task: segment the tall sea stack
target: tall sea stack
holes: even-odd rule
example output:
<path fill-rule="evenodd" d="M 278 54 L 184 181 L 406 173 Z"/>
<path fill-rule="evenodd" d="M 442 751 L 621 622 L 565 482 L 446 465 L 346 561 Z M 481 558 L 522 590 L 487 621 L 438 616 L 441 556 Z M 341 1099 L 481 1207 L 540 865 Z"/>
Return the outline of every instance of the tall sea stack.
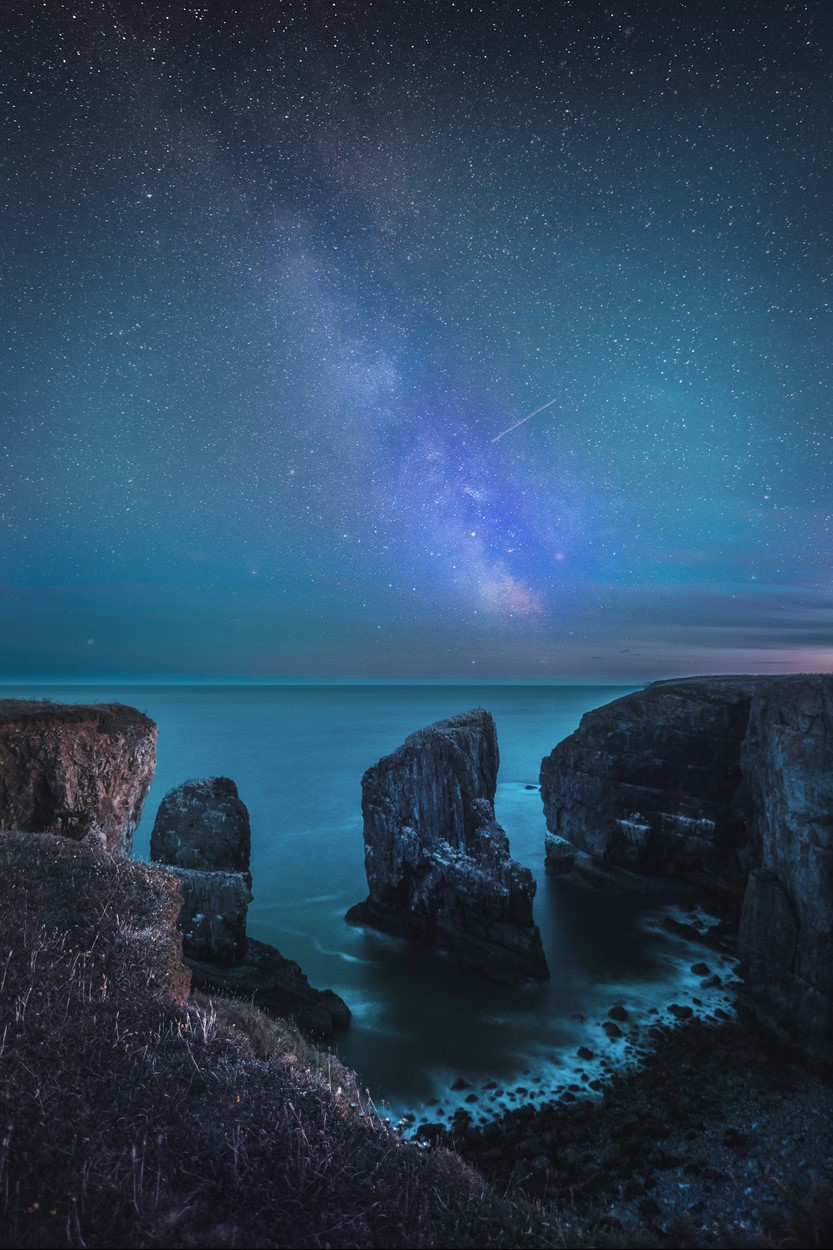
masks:
<path fill-rule="evenodd" d="M 348 912 L 348 919 L 400 936 L 419 939 L 448 950 L 458 964 L 507 983 L 528 977 L 544 980 L 548 975 L 540 935 L 531 915 L 535 884 L 531 873 L 510 858 L 507 833 L 495 822 L 493 805 L 499 761 L 495 723 L 487 711 L 476 709 L 432 725 L 409 736 L 401 747 L 369 769 L 362 779 L 365 855 L 369 897 Z"/>

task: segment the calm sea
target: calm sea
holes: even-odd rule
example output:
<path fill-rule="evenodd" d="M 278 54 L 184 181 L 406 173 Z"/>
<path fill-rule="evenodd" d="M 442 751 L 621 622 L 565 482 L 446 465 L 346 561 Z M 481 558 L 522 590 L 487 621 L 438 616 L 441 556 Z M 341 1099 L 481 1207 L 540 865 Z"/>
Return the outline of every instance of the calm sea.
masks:
<path fill-rule="evenodd" d="M 189 778 L 219 774 L 233 777 L 252 817 L 254 901 L 249 911 L 249 932 L 299 962 L 314 986 L 334 988 L 350 1005 L 354 1023 L 337 1048 L 380 1105 L 434 1119 L 447 1118 L 464 1095 L 449 1090 L 462 1077 L 476 1097 L 467 1105 L 480 1113 L 540 1097 L 569 1082 L 589 1082 L 602 1068 L 638 1051 L 639 1031 L 674 1001 L 706 1011 L 729 1000 L 701 990 L 689 970 L 704 954 L 661 928 L 665 909 L 637 897 L 602 895 L 547 877 L 543 870 L 544 816 L 537 787 L 540 759 L 577 726 L 584 712 L 628 692 L 632 687 L 576 686 L 340 686 L 288 685 L 14 687 L 0 691 L 3 696 L 46 697 L 68 702 L 120 701 L 137 707 L 155 720 L 160 728 L 156 774 L 135 844 L 135 855 L 146 858 L 155 810 L 167 790 Z M 419 727 L 478 705 L 487 708 L 496 720 L 501 758 L 496 810 L 517 859 L 532 869 L 538 883 L 536 911 L 552 976 L 548 984 L 508 988 L 458 973 L 443 955 L 345 924 L 345 910 L 366 896 L 360 802 L 362 772 Z M 631 1039 L 609 1039 L 600 1027 L 613 1003 L 624 1003 L 635 1028 Z M 596 1060 L 581 1065 L 575 1058 L 579 1044 L 593 1050 Z"/>

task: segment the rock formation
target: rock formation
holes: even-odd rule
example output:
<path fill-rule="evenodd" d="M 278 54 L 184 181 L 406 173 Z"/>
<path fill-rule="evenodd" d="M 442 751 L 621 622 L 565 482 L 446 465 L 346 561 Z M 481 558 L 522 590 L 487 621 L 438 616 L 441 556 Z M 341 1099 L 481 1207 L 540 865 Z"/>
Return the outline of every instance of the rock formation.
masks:
<path fill-rule="evenodd" d="M 507 835 L 494 819 L 493 803 L 499 760 L 495 724 L 487 711 L 477 709 L 432 725 L 408 737 L 403 746 L 368 770 L 361 781 L 368 899 L 350 910 L 347 918 L 393 934 L 424 940 L 449 950 L 458 963 L 505 982 L 527 977 L 546 978 L 548 973 L 539 932 L 531 917 L 535 884 L 531 873 L 510 858 Z"/>
<path fill-rule="evenodd" d="M 229 966 L 245 960 L 247 950 L 246 921 L 248 905 L 252 898 L 249 868 L 251 839 L 249 814 L 232 779 L 217 777 L 187 781 L 169 792 L 160 803 L 150 842 L 151 859 L 177 868 L 182 883 L 183 905 L 180 921 L 186 957 Z"/>
<path fill-rule="evenodd" d="M 740 913 L 738 950 L 745 979 L 745 1000 L 763 1021 L 814 1059 L 833 1063 L 833 675 L 695 678 L 657 683 L 585 715 L 578 730 L 541 762 L 541 790 L 548 827 L 547 860 L 556 869 L 593 867 L 683 880 L 724 898 Z"/>
<path fill-rule="evenodd" d="M 245 997 L 275 1016 L 291 1018 L 308 1037 L 327 1038 L 350 1021 L 350 1012 L 343 1000 L 331 990 L 320 991 L 311 987 L 296 962 L 284 958 L 276 948 L 246 937 L 246 915 L 252 897 L 249 867 L 251 838 L 249 814 L 232 779 L 219 777 L 187 781 L 167 794 L 161 802 L 151 836 L 151 858 L 173 868 L 180 880 L 183 903 L 179 921 L 185 959 L 198 989 Z"/>
<path fill-rule="evenodd" d="M 248 811 L 240 799 L 234 781 L 221 777 L 188 781 L 169 792 L 160 804 L 151 837 L 151 855 L 153 859 L 186 868 L 211 871 L 219 870 L 236 873 L 248 872 L 251 846 L 250 821 Z"/>
<path fill-rule="evenodd" d="M 155 767 L 157 728 L 152 721 L 135 709 L 117 704 L 77 705 L 12 699 L 0 700 L 0 828 L 32 832 L 50 832 L 78 838 L 92 833 L 111 852 L 129 853 Z"/>

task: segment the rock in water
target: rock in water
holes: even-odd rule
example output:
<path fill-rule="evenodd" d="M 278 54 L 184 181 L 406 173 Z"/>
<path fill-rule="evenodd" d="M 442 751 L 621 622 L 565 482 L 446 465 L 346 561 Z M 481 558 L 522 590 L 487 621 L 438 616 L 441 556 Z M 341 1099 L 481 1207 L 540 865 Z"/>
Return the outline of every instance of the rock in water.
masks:
<path fill-rule="evenodd" d="M 744 998 L 757 1015 L 782 1038 L 795 1042 L 809 1058 L 833 1064 L 833 675 L 788 675 L 767 677 L 692 678 L 658 683 L 584 715 L 579 729 L 542 761 L 541 790 L 548 827 L 547 859 L 555 870 L 594 865 L 686 881 L 722 895 L 740 910 L 738 950 L 745 979 Z"/>
<path fill-rule="evenodd" d="M 246 927 L 247 908 L 252 896 L 249 869 L 251 837 L 249 813 L 239 797 L 236 784 L 230 778 L 216 777 L 186 781 L 162 798 L 150 840 L 151 859 L 181 870 L 183 906 L 180 918 L 184 953 L 190 959 L 233 965 L 245 959 L 247 950 Z"/>
<path fill-rule="evenodd" d="M 172 867 L 180 881 L 183 904 L 179 919 L 185 961 L 191 971 L 195 987 L 210 992 L 236 995 L 252 1001 L 274 1016 L 292 1019 L 305 1036 L 324 1041 L 349 1023 L 351 1012 L 335 992 L 312 988 L 298 965 L 271 946 L 246 937 L 247 907 L 252 898 L 249 868 L 251 840 L 249 812 L 239 797 L 236 784 L 230 778 L 216 777 L 188 781 L 169 792 L 161 802 L 151 837 L 151 858 Z"/>
<path fill-rule="evenodd" d="M 32 832 L 49 832 L 78 838 L 93 831 L 109 851 L 128 854 L 155 768 L 157 728 L 153 721 L 134 708 L 117 704 L 78 705 L 13 699 L 0 700 L 0 828 Z"/>
<path fill-rule="evenodd" d="M 498 980 L 513 981 L 526 977 L 544 979 L 549 975 L 539 933 L 531 915 L 535 884 L 532 874 L 510 858 L 508 837 L 495 820 L 493 805 L 499 761 L 496 731 L 491 715 L 480 708 L 432 725 L 408 737 L 402 747 L 370 768 L 362 778 L 365 854 L 369 898 L 349 911 L 348 918 L 392 934 L 425 940 L 450 951 L 459 964 Z"/>
<path fill-rule="evenodd" d="M 251 846 L 250 820 L 247 808 L 240 799 L 235 781 L 224 777 L 213 777 L 185 782 L 167 794 L 161 802 L 151 836 L 150 852 L 153 859 L 185 868 L 207 871 L 220 870 L 235 873 L 248 872 Z"/>

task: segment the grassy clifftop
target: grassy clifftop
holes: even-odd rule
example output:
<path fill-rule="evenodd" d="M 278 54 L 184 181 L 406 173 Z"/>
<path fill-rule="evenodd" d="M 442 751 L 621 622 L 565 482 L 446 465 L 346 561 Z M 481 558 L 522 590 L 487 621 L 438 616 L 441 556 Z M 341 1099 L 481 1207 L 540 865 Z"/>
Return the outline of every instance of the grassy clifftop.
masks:
<path fill-rule="evenodd" d="M 352 1077 L 333 1057 L 310 1049 L 289 1026 L 282 1027 L 247 1005 L 191 997 L 174 925 L 178 907 L 175 878 L 169 873 L 48 835 L 0 834 L 0 1245 L 21 1247 L 84 1246 L 527 1246 L 564 1244 L 560 1229 L 535 1206 L 502 1200 L 455 1155 L 405 1144 L 361 1104 Z"/>

